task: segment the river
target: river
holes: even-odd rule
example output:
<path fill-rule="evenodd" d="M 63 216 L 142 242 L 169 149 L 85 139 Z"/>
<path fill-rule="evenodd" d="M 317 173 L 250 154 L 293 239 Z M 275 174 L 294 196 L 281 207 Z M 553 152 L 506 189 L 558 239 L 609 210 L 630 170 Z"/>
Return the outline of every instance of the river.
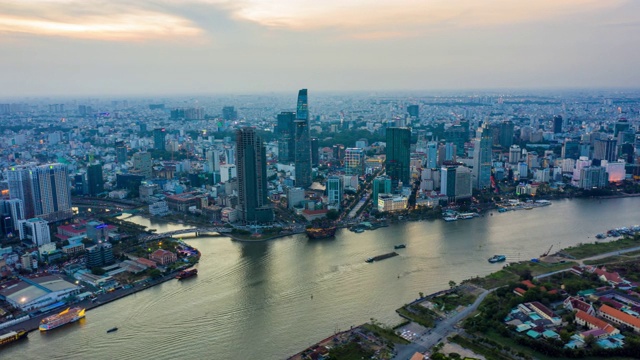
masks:
<path fill-rule="evenodd" d="M 302 235 L 255 243 L 237 242 L 225 237 L 183 238 L 202 252 L 198 276 L 184 281 L 170 281 L 90 311 L 82 322 L 69 325 L 46 334 L 31 333 L 27 341 L 12 345 L 0 353 L 1 358 L 42 359 L 226 359 L 246 358 L 282 359 L 339 330 L 374 319 L 393 325 L 400 321 L 394 310 L 418 297 L 419 292 L 429 293 L 448 287 L 449 280 L 459 281 L 478 275 L 482 276 L 499 269 L 501 265 L 488 263 L 487 258 L 497 253 L 506 254 L 508 261 L 526 260 L 538 256 L 553 245 L 555 250 L 582 242 L 593 241 L 595 235 L 612 228 L 640 224 L 640 197 L 603 200 L 578 199 L 554 201 L 551 206 L 505 213 L 494 212 L 483 217 L 454 222 L 434 221 L 409 222 L 358 234 L 340 229 L 333 240 L 311 241 Z M 182 224 L 160 224 L 135 216 L 127 219 L 162 232 L 183 228 Z M 371 264 L 363 262 L 368 257 L 393 251 L 393 244 L 407 243 L 407 248 L 398 250 L 399 256 Z M 120 329 L 107 335 L 106 330 L 115 326 Z"/>

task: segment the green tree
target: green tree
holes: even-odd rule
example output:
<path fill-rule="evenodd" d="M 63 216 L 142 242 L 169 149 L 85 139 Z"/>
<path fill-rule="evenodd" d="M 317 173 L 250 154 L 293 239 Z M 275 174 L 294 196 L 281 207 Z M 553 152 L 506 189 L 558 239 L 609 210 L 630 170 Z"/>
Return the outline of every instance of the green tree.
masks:
<path fill-rule="evenodd" d="M 333 209 L 331 210 L 329 210 L 326 214 L 327 219 L 334 221 L 338 219 L 340 214 L 337 210 Z"/>
<path fill-rule="evenodd" d="M 457 284 L 456 283 L 455 281 L 451 280 L 450 280 L 448 284 L 449 284 L 450 289 L 451 289 L 455 288 Z"/>

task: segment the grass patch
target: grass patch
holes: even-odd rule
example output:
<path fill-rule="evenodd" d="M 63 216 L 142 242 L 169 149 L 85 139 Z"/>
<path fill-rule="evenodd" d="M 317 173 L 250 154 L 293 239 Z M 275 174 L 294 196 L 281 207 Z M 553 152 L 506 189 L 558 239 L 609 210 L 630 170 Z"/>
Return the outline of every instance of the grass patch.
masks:
<path fill-rule="evenodd" d="M 350 342 L 346 344 L 339 346 L 333 348 L 329 351 L 330 359 L 351 360 L 355 360 L 368 359 L 375 355 L 373 351 L 365 349 L 359 344 L 355 342 Z"/>
<path fill-rule="evenodd" d="M 481 278 L 479 277 L 468 280 L 469 282 L 485 289 L 490 289 L 507 285 L 510 283 L 515 282 L 519 280 L 519 276 L 509 271 L 503 269 L 498 271 Z"/>
<path fill-rule="evenodd" d="M 596 265 L 612 263 L 630 261 L 634 260 L 624 256 L 619 256 L 615 255 L 617 256 L 612 256 L 604 258 L 593 260 L 585 260 L 584 263 L 586 265 Z"/>
<path fill-rule="evenodd" d="M 456 293 L 449 294 L 436 297 L 430 300 L 439 309 L 441 309 L 446 312 L 449 312 L 456 309 L 459 306 L 467 306 L 471 304 L 475 301 L 476 297 L 475 295 L 456 292 Z"/>
<path fill-rule="evenodd" d="M 451 341 L 463 347 L 472 351 L 477 354 L 485 356 L 488 359 L 511 360 L 512 358 L 484 344 L 480 343 L 475 343 L 459 335 L 456 335 L 448 339 Z"/>
<path fill-rule="evenodd" d="M 536 263 L 529 261 L 524 262 L 509 264 L 509 266 L 505 269 L 515 274 L 521 274 L 526 271 L 530 271 L 532 276 L 536 276 L 556 271 L 567 269 L 573 266 L 577 265 L 577 263 L 568 261 L 564 263 L 557 263 L 551 264 L 542 262 Z"/>
<path fill-rule="evenodd" d="M 614 241 L 590 243 L 582 244 L 564 249 L 563 252 L 576 258 L 577 259 L 581 259 L 601 254 L 640 246 L 640 241 L 630 237 L 624 237 Z"/>
<path fill-rule="evenodd" d="M 385 328 L 375 324 L 368 323 L 363 325 L 365 329 L 375 334 L 375 335 L 393 343 L 400 344 L 409 344 L 410 342 L 396 334 L 393 329 Z"/>
<path fill-rule="evenodd" d="M 406 305 L 396 310 L 397 313 L 406 318 L 428 328 L 433 328 L 435 325 L 435 321 L 437 317 L 435 313 L 428 309 L 422 306 L 415 304 L 417 305 Z"/>

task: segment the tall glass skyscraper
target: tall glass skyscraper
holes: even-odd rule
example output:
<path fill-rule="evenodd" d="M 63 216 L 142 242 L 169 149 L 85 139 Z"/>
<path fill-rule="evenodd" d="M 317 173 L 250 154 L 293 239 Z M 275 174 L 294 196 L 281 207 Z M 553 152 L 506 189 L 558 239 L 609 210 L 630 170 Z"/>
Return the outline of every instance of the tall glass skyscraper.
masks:
<path fill-rule="evenodd" d="M 278 159 L 280 163 L 287 163 L 295 161 L 295 132 L 296 128 L 295 123 L 295 113 L 291 112 L 282 112 L 277 115 L 277 128 L 276 132 L 278 136 Z"/>
<path fill-rule="evenodd" d="M 47 164 L 49 165 L 12 167 L 7 171 L 6 176 L 8 180 L 10 198 L 23 200 L 24 208 L 24 214 L 26 219 L 38 217 L 51 222 L 67 219 L 72 217 L 70 183 L 68 170 L 66 166 L 62 164 Z"/>
<path fill-rule="evenodd" d="M 165 149 L 166 133 L 164 128 L 157 128 L 153 130 L 154 142 L 154 149 L 164 151 Z"/>
<path fill-rule="evenodd" d="M 476 175 L 475 188 L 482 189 L 491 186 L 492 147 L 493 140 L 490 129 L 487 123 L 484 123 L 478 131 L 478 137 L 475 142 L 474 151 L 474 171 Z"/>
<path fill-rule="evenodd" d="M 307 89 L 299 89 L 295 126 L 295 184 L 297 187 L 308 188 L 312 183 L 312 177 L 311 170 L 312 166 L 311 151 L 311 141 L 309 131 Z"/>
<path fill-rule="evenodd" d="M 399 182 L 402 182 L 404 186 L 409 186 L 410 182 L 410 144 L 411 132 L 409 128 L 403 127 L 390 127 L 386 129 L 386 173 L 391 179 L 393 188 L 397 187 Z"/>
<path fill-rule="evenodd" d="M 236 162 L 238 181 L 238 210 L 241 212 L 240 217 L 244 223 L 249 223 L 254 222 L 261 223 L 273 221 L 273 210 L 270 205 L 267 192 L 266 155 L 265 147 L 261 138 L 257 136 L 253 128 L 242 128 L 236 131 L 237 153 Z"/>

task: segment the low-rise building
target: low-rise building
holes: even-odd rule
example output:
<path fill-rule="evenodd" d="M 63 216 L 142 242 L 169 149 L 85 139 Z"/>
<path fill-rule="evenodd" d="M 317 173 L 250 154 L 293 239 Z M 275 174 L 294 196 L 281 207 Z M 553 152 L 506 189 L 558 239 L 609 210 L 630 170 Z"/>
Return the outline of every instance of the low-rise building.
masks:
<path fill-rule="evenodd" d="M 622 325 L 630 327 L 635 333 L 640 333 L 640 318 L 635 317 L 631 315 L 621 311 L 613 308 L 607 305 L 602 305 L 598 311 L 599 316 L 618 325 Z"/>
<path fill-rule="evenodd" d="M 165 266 L 177 261 L 177 255 L 174 253 L 163 249 L 159 249 L 155 251 L 150 255 L 150 260 L 154 261 L 159 264 Z"/>
<path fill-rule="evenodd" d="M 29 277 L 23 277 L 3 284 L 3 288 L 0 291 L 0 299 L 7 301 L 13 306 L 24 311 L 29 311 L 46 306 L 61 300 L 71 295 L 80 293 L 80 287 L 64 280 L 59 275 L 45 275 L 47 276 Z"/>
<path fill-rule="evenodd" d="M 585 326 L 592 330 L 595 329 L 599 329 L 604 331 L 608 334 L 615 334 L 619 333 L 619 330 L 610 324 L 603 320 L 589 314 L 581 310 L 577 310 L 575 317 L 575 321 L 578 325 Z"/>

